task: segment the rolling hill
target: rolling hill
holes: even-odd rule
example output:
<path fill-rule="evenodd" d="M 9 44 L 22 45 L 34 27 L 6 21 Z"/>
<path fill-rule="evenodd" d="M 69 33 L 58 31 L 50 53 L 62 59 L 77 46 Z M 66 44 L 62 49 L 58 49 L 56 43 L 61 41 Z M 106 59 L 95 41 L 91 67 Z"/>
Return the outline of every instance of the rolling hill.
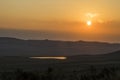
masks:
<path fill-rule="evenodd" d="M 13 38 L 7 37 L 0 37 L 0 56 L 66 56 L 83 55 L 93 55 L 109 53 L 119 50 L 120 50 L 120 44 L 116 44 L 99 42 L 95 42 L 79 41 L 62 41 L 46 40 L 25 40 Z"/>

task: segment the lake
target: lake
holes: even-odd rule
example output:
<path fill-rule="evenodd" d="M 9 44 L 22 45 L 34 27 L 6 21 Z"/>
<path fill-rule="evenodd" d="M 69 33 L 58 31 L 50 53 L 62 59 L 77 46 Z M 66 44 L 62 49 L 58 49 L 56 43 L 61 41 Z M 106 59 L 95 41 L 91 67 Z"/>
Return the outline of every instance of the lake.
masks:
<path fill-rule="evenodd" d="M 36 59 L 54 59 L 63 60 L 67 59 L 67 57 L 31 57 L 29 58 Z"/>

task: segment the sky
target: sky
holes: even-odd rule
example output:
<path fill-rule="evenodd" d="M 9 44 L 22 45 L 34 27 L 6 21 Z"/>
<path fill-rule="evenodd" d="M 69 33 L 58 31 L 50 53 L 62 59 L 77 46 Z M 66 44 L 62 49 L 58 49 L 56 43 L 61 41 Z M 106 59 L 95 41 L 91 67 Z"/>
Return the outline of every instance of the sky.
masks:
<path fill-rule="evenodd" d="M 96 41 L 115 42 L 120 42 L 120 31 L 119 33 L 120 27 L 120 4 L 120 0 L 0 0 L 0 37 L 14 37 L 26 39 L 43 39 L 62 40 L 68 40 L 70 41 L 75 40 Z M 88 23 L 89 21 L 90 25 Z"/>

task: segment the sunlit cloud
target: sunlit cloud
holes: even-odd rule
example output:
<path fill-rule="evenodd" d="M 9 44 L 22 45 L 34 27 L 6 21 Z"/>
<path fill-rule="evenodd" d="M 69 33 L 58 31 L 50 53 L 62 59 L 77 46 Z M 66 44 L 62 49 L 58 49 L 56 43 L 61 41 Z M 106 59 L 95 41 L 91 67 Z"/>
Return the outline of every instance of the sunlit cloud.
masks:
<path fill-rule="evenodd" d="M 88 13 L 87 12 L 86 17 L 92 18 L 98 16 L 98 14 L 96 13 Z"/>

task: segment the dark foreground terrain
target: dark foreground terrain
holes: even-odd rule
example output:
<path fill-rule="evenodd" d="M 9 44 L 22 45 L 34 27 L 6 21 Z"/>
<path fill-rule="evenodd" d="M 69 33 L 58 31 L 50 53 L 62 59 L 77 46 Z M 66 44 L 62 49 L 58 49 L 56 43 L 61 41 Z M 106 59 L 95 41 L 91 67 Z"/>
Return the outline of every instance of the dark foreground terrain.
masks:
<path fill-rule="evenodd" d="M 32 59 L 28 57 L 12 56 L 8 56 L 0 57 L 0 79 L 3 80 L 120 80 L 120 51 L 117 51 L 115 52 L 103 55 L 90 56 L 86 55 L 82 56 L 70 56 L 65 60 L 46 60 L 36 59 Z"/>
<path fill-rule="evenodd" d="M 74 42 L 66 41 L 61 41 L 41 40 L 24 40 L 12 38 L 3 37 L 1 38 L 0 39 L 0 80 L 120 80 L 120 44 L 115 44 L 96 42 L 92 42 L 78 41 Z M 34 59 L 29 57 L 33 57 L 35 56 L 39 57 L 40 56 L 63 56 L 68 58 L 63 60 L 52 59 L 48 59 L 44 60 L 40 59 Z M 92 55 L 87 55 L 90 54 Z"/>

